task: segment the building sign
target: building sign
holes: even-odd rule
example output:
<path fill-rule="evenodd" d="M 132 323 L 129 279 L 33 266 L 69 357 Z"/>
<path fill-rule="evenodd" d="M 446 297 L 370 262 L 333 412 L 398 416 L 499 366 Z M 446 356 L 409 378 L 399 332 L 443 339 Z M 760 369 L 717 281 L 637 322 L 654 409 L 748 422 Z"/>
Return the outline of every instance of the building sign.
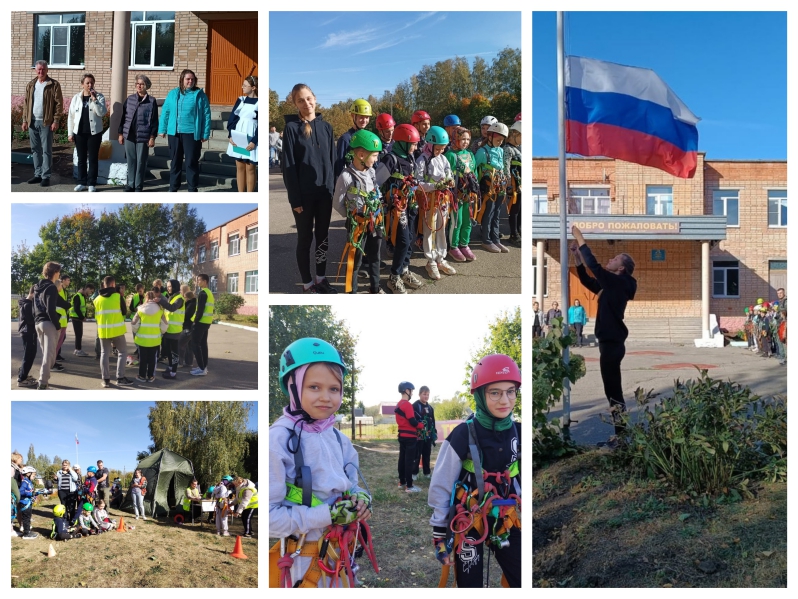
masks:
<path fill-rule="evenodd" d="M 575 225 L 580 229 L 582 233 L 617 233 L 621 234 L 626 233 L 637 234 L 641 233 L 676 234 L 680 234 L 680 222 L 676 221 L 659 221 L 655 220 L 647 221 L 615 221 L 603 220 L 599 221 L 591 220 L 580 220 L 572 219 L 570 225 Z"/>
<path fill-rule="evenodd" d="M 666 261 L 666 251 L 663 249 L 652 249 L 651 252 L 651 258 L 652 262 L 659 261 Z"/>

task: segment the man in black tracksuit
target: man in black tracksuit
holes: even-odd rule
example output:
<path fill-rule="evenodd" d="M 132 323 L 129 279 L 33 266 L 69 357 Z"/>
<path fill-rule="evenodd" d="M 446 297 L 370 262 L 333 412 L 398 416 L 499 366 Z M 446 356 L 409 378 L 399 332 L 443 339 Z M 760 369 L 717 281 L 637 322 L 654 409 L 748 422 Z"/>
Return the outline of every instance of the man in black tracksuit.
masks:
<path fill-rule="evenodd" d="M 614 257 L 603 268 L 598 262 L 587 245 L 578 227 L 572 226 L 572 233 L 577 243 L 572 249 L 577 266 L 577 273 L 582 284 L 592 292 L 598 294 L 598 305 L 595 323 L 595 335 L 599 343 L 600 359 L 600 368 L 606 396 L 609 402 L 614 423 L 616 437 L 622 435 L 624 430 L 620 418 L 620 413 L 626 410 L 622 386 L 621 363 L 625 355 L 625 341 L 628 336 L 628 330 L 623 321 L 626 307 L 629 300 L 633 300 L 637 289 L 637 281 L 631 276 L 635 266 L 633 259 L 627 254 L 620 254 Z M 585 268 L 589 268 L 595 278 L 589 276 Z"/>
<path fill-rule="evenodd" d="M 420 464 L 423 468 L 423 474 L 428 477 L 431 475 L 430 457 L 432 447 L 435 443 L 437 439 L 437 435 L 435 422 L 434 409 L 428 402 L 430 393 L 428 386 L 421 386 L 419 393 L 420 399 L 413 403 L 414 412 L 416 420 L 425 426 L 419 430 L 419 437 L 417 443 L 417 453 L 413 468 L 413 475 L 418 476 L 420 469 Z"/>

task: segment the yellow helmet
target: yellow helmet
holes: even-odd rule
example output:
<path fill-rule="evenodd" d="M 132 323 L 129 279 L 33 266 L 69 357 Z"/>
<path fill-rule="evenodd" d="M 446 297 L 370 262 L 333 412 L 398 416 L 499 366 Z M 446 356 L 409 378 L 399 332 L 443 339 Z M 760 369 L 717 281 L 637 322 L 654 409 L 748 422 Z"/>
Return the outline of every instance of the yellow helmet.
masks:
<path fill-rule="evenodd" d="M 368 101 L 364 99 L 360 98 L 355 100 L 350 107 L 349 112 L 355 114 L 362 116 L 372 116 L 372 109 Z"/>

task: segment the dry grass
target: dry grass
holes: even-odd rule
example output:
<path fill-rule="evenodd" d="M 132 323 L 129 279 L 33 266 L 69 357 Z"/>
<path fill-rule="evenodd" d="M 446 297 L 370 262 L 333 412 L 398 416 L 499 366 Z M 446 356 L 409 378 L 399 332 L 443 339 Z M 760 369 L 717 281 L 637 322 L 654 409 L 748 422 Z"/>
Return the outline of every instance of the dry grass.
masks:
<path fill-rule="evenodd" d="M 57 499 L 49 499 L 33 509 L 32 530 L 43 536 L 30 542 L 12 538 L 11 559 L 12 587 L 72 588 L 135 587 L 161 588 L 258 587 L 258 539 L 242 539 L 244 552 L 249 560 L 230 558 L 237 534 L 244 534 L 240 520 L 232 520 L 230 537 L 216 536 L 214 524 L 177 526 L 167 519 L 138 521 L 131 514 L 111 509 L 111 517 L 117 520 L 121 516 L 136 529 L 123 534 L 114 532 L 63 542 L 53 542 L 58 556 L 47 559 L 53 505 L 57 504 Z"/>
<path fill-rule="evenodd" d="M 429 522 L 433 510 L 426 504 L 429 481 L 425 478 L 415 483 L 423 492 L 410 494 L 398 488 L 398 443 L 395 439 L 391 441 L 356 441 L 361 471 L 366 479 L 374 500 L 374 514 L 370 521 L 380 574 L 374 573 L 368 560 L 365 556 L 359 560 L 360 570 L 357 576 L 365 587 L 406 588 L 432 588 L 437 587 L 441 572 L 441 565 L 435 558 L 432 543 L 432 529 Z M 490 587 L 499 587 L 501 572 L 495 559 L 491 558 L 490 571 Z M 434 466 L 439 446 L 432 450 L 431 462 Z M 451 573 L 449 586 L 453 585 Z"/>
<path fill-rule="evenodd" d="M 540 587 L 787 587 L 787 490 L 785 484 L 764 485 L 756 490 L 756 499 L 733 503 L 725 503 L 677 494 L 662 481 L 632 480 L 622 472 L 608 467 L 607 458 L 594 451 L 567 459 L 535 471 L 533 501 L 533 559 L 534 585 Z"/>

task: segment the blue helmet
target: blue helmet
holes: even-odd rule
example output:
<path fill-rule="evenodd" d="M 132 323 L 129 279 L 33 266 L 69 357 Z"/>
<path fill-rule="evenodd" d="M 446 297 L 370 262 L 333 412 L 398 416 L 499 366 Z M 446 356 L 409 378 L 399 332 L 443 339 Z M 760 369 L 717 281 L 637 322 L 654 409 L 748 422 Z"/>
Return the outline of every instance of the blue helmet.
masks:
<path fill-rule="evenodd" d="M 97 468 L 95 466 L 91 466 L 87 468 L 87 472 L 95 473 L 97 472 Z"/>
<path fill-rule="evenodd" d="M 444 119 L 444 127 L 457 126 L 461 125 L 461 121 L 457 115 L 447 115 Z"/>

